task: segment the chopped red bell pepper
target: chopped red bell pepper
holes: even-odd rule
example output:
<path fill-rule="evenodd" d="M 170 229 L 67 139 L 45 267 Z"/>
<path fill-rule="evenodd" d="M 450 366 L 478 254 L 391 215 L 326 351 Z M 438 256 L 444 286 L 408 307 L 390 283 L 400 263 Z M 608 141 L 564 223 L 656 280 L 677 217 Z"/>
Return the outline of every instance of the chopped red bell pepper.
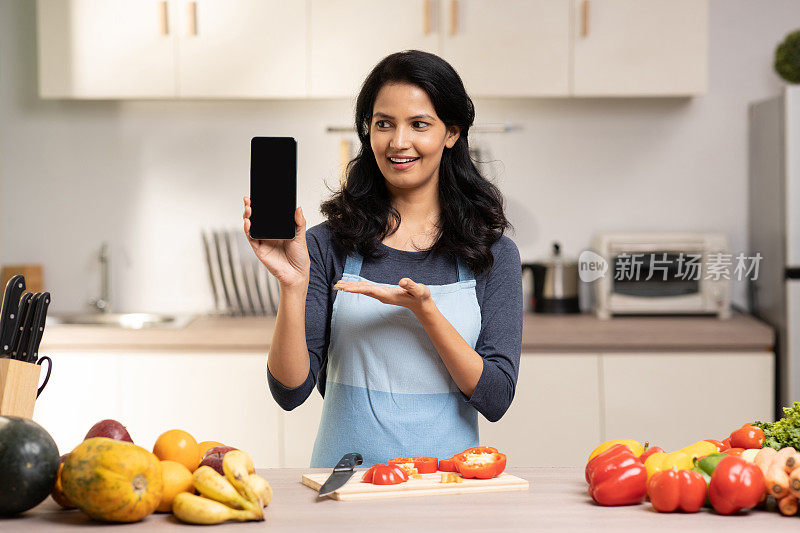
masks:
<path fill-rule="evenodd" d="M 597 456 L 587 466 L 586 476 L 589 482 L 589 494 L 598 504 L 606 506 L 629 505 L 641 503 L 646 495 L 647 487 L 647 472 L 644 465 L 626 445 L 615 445 Z"/>
<path fill-rule="evenodd" d="M 748 509 L 758 504 L 765 492 L 766 488 L 764 476 L 760 468 L 754 463 L 750 463 L 739 457 L 731 456 L 722 459 L 715 469 L 708 487 L 709 501 L 717 513 L 724 515 L 730 515 L 742 509 Z"/>
<path fill-rule="evenodd" d="M 399 465 L 413 463 L 419 474 L 434 473 L 438 471 L 438 459 L 435 457 L 405 457 L 401 458 L 390 459 L 388 463 L 390 465 L 396 464 Z"/>
<path fill-rule="evenodd" d="M 673 512 L 679 509 L 687 513 L 697 512 L 702 506 L 706 499 L 707 489 L 706 481 L 700 473 L 690 470 L 679 470 L 669 469 L 656 472 L 647 482 L 647 494 L 655 510 L 659 512 Z"/>
<path fill-rule="evenodd" d="M 362 481 L 379 485 L 389 485 L 402 483 L 408 480 L 408 475 L 403 469 L 396 465 L 378 464 L 374 464 L 367 470 L 362 478 Z"/>
<path fill-rule="evenodd" d="M 438 461 L 438 470 L 444 472 L 457 472 L 457 469 L 455 465 L 455 456 L 448 459 L 442 459 Z"/>
<path fill-rule="evenodd" d="M 463 478 L 469 478 L 488 479 L 493 478 L 501 474 L 504 470 L 506 466 L 506 455 L 498 452 L 472 451 L 477 449 L 472 448 L 454 456 L 454 462 L 457 470 Z"/>

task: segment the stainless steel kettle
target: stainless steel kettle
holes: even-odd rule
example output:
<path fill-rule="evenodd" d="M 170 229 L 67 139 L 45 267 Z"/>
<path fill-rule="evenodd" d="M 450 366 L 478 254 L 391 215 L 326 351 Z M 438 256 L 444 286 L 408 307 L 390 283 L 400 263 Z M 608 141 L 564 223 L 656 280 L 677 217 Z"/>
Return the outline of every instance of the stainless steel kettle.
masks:
<path fill-rule="evenodd" d="M 580 312 L 578 293 L 578 265 L 576 261 L 566 260 L 561 254 L 561 245 L 557 242 L 553 242 L 553 255 L 544 261 L 522 264 L 523 272 L 527 269 L 533 273 L 533 293 L 531 297 L 531 308 L 538 313 L 566 314 Z"/>

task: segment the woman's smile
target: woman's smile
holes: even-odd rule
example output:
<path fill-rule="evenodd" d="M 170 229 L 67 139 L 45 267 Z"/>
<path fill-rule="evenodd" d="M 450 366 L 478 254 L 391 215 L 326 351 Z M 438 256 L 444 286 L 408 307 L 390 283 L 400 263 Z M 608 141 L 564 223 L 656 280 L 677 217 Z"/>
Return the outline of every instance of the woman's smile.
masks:
<path fill-rule="evenodd" d="M 400 157 L 398 156 L 392 157 L 391 156 L 387 158 L 391 166 L 394 170 L 403 171 L 412 168 L 416 162 L 421 157 Z"/>

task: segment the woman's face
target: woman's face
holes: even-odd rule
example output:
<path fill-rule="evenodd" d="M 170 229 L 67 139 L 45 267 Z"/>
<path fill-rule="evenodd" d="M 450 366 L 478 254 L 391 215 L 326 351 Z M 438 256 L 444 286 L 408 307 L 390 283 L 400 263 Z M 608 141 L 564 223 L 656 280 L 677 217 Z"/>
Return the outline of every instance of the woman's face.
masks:
<path fill-rule="evenodd" d="M 433 104 L 425 91 L 414 85 L 406 83 L 390 83 L 383 86 L 378 92 L 374 106 L 370 128 L 370 143 L 378 165 L 390 188 L 394 187 L 403 189 L 416 188 L 438 178 L 438 170 L 444 146 L 451 148 L 459 137 L 459 128 L 453 125 L 449 131 L 445 124 L 436 115 Z"/>

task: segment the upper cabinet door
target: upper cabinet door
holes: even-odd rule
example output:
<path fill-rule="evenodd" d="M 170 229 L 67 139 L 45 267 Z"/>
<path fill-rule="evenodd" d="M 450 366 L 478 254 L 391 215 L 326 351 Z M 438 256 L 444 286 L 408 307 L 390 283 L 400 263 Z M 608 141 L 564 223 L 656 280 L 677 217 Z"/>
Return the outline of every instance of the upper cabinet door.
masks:
<path fill-rule="evenodd" d="M 278 0 L 173 0 L 173 4 L 181 15 L 178 70 L 179 74 L 178 94 L 182 97 L 276 98 L 281 97 L 304 97 L 307 92 L 307 45 L 306 2 Z"/>
<path fill-rule="evenodd" d="M 175 54 L 176 38 L 172 6 L 166 2 L 153 0 L 39 0 L 37 4 L 38 25 L 39 79 L 40 96 L 47 98 L 93 98 L 174 97 L 176 93 L 175 68 Z"/>
<path fill-rule="evenodd" d="M 573 0 L 575 29 L 573 94 L 579 96 L 629 96 L 694 95 L 703 94 L 707 90 L 708 36 L 708 0 Z"/>
<path fill-rule="evenodd" d="M 435 0 L 405 0 L 400 2 L 389 0 L 311 0 L 310 25 L 311 46 L 310 55 L 311 97 L 355 97 L 364 80 L 375 64 L 388 54 L 408 49 L 417 49 L 438 53 L 439 38 Z"/>
<path fill-rule="evenodd" d="M 472 96 L 565 96 L 569 94 L 570 5 L 567 0 L 441 0 L 442 56 L 451 63 L 461 76 L 467 90 Z"/>

